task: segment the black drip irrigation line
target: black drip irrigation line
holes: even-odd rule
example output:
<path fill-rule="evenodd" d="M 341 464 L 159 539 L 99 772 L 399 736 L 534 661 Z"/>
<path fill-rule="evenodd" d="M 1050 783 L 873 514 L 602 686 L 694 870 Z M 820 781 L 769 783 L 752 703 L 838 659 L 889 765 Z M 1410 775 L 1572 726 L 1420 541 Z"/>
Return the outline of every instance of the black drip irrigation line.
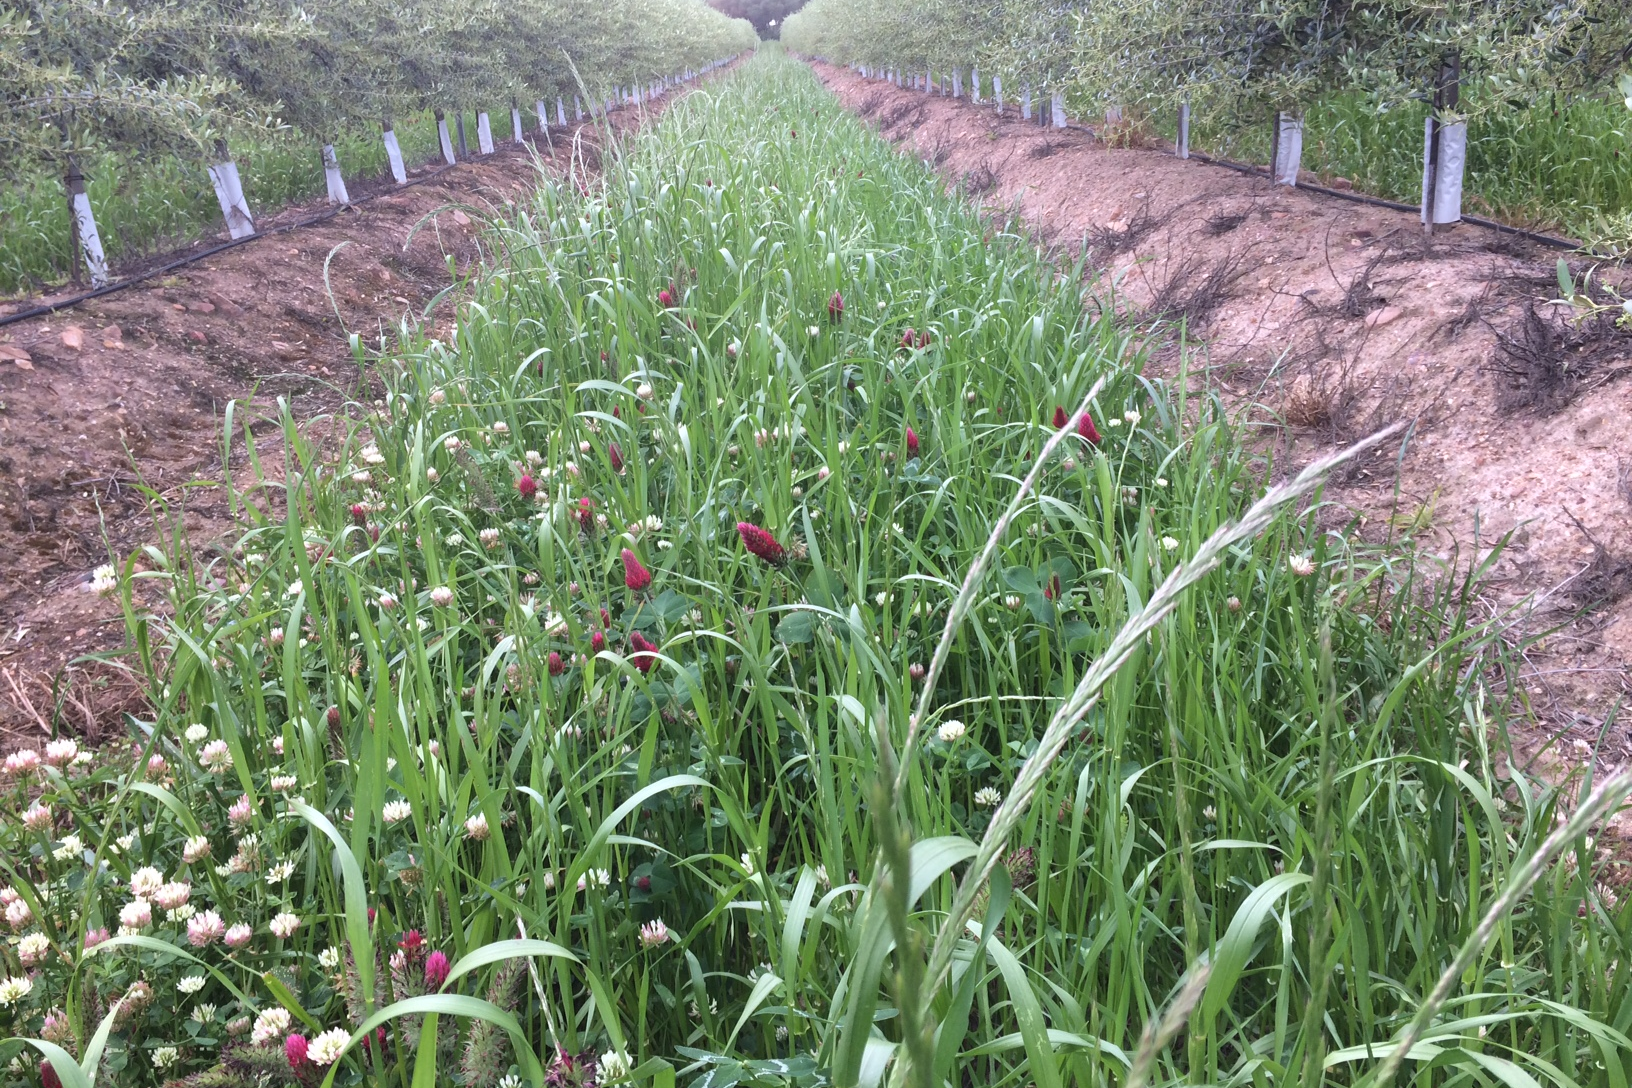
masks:
<path fill-rule="evenodd" d="M 320 214 L 222 243 L 185 256 L 138 274 L 87 292 L 51 303 L 41 304 L 0 318 L 0 327 L 64 310 L 88 301 L 124 290 L 187 265 L 192 264 L 244 244 L 270 238 L 327 221 L 354 207 L 433 180 L 465 163 L 443 167 L 426 175 L 330 209 Z M 467 159 L 466 163 L 479 160 Z"/>
<path fill-rule="evenodd" d="M 467 158 L 460 162 L 442 167 L 432 173 L 348 202 L 318 215 L 216 245 L 114 283 L 51 303 L 42 304 L 8 315 L 0 316 L 0 327 L 64 310 L 94 299 L 118 292 L 241 245 L 312 226 L 335 217 L 349 209 L 433 180 L 461 166 L 490 159 L 492 155 Z M 617 112 L 630 107 L 620 106 L 611 112 Z"/>
<path fill-rule="evenodd" d="M 1463 215 L 1459 222 L 1518 237 L 1550 247 L 1575 251 L 1583 248 L 1581 243 L 1558 237 L 1522 229 L 1478 216 Z M 1322 186 L 1300 182 L 1294 188 L 1356 203 L 1412 213 L 1422 214 L 1419 206 Z M 1214 157 L 1201 152 L 1191 151 L 1188 158 L 1258 177 L 1269 177 L 1269 172 L 1264 168 Z M 1099 131 L 1088 125 L 1067 120 L 1064 126 L 1066 130 L 1080 131 L 1097 140 L 1103 139 Z"/>
<path fill-rule="evenodd" d="M 1465 215 L 1458 221 L 1518 237 L 1555 248 L 1578 250 L 1582 244 L 1567 239 L 1525 230 L 1480 217 Z M 1420 214 L 1422 209 L 1418 206 L 1318 185 L 1304 183 L 1300 181 L 1294 188 L 1360 204 Z M 1252 165 L 1235 162 L 1192 151 L 1189 158 L 1250 175 L 1267 178 L 1269 174 L 1266 169 Z"/>

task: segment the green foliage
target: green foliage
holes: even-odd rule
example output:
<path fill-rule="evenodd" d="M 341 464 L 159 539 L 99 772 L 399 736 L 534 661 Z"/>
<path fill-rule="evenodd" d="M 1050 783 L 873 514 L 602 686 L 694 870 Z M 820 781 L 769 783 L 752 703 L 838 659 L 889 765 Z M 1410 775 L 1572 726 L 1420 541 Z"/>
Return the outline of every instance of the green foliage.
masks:
<path fill-rule="evenodd" d="M 143 998 L 107 1042 L 122 1087 L 211 1070 L 252 1017 L 294 1006 L 281 1031 L 325 1032 L 329 1082 L 415 1088 L 503 1076 L 664 1085 L 1128 1084 L 1130 1066 L 1160 1084 L 1350 1084 L 1372 1074 L 1414 1017 L 1428 1032 L 1409 1054 L 1424 1082 L 1614 1088 L 1624 1083 L 1632 912 L 1618 904 L 1579 825 L 1553 832 L 1577 793 L 1531 781 L 1510 754 L 1486 677 L 1505 663 L 1464 579 L 1324 527 L 1322 506 L 1251 508 L 1277 473 L 1220 406 L 1143 372 L 1144 331 L 1085 308 L 1082 268 L 1054 269 L 1012 225 L 987 223 L 839 108 L 805 69 L 773 54 L 679 103 L 612 162 L 605 186 L 569 177 L 493 228 L 496 252 L 447 342 L 413 333 L 362 365 L 384 394 L 318 430 L 283 415 L 280 453 L 235 410 L 226 427 L 243 438 L 221 476 L 243 531 L 220 550 L 150 549 L 119 564 L 132 667 L 146 678 L 155 712 L 132 726 L 140 757 L 76 763 L 65 748 L 4 786 L 0 846 L 18 920 L 62 950 L 0 1016 L 8 1037 L 83 1039 L 115 995 Z M 156 908 L 142 933 L 213 968 L 130 941 L 85 956 L 86 931 L 115 925 L 147 865 L 252 935 L 230 951 Z M 25 793 L 52 808 L 24 819 Z"/>
<path fill-rule="evenodd" d="M 61 178 L 71 158 L 84 171 L 106 251 L 114 261 L 194 236 L 220 219 L 204 168 L 217 139 L 229 137 L 254 211 L 323 192 L 318 147 L 335 143 L 343 169 L 369 177 L 385 167 L 377 128 L 382 120 L 396 124 L 405 155 L 416 151 L 427 109 L 486 110 L 500 118 L 517 102 L 531 115 L 531 102 L 580 94 L 598 102 L 611 88 L 678 74 L 754 46 L 753 29 L 694 0 L 534 0 L 503 4 L 485 0 L 333 3 L 305 9 L 270 0 L 178 4 L 167 0 L 81 4 L 29 0 L 0 8 L 0 251 L 0 292 L 16 291 L 64 277 L 72 258 Z"/>

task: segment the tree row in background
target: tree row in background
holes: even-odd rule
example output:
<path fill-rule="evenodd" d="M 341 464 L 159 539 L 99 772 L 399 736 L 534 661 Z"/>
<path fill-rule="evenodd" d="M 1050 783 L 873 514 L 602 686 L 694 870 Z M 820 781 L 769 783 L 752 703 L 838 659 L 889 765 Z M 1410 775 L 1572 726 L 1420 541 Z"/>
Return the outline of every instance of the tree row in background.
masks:
<path fill-rule="evenodd" d="M 177 4 L 168 0 L 140 0 L 120 5 L 7 0 L 0 16 L 0 168 L 11 174 L 75 153 L 109 146 L 207 150 L 214 138 L 235 127 L 289 125 L 316 136 L 430 107 L 490 109 L 575 93 L 579 76 L 593 89 L 672 74 L 753 46 L 752 28 L 693 0 L 523 0 L 502 4 L 481 0 L 357 0 L 302 9 L 269 0 Z"/>
<path fill-rule="evenodd" d="M 1616 85 L 1632 63 L 1632 6 L 1621 0 L 1298 0 L 1270 4 L 1247 0 L 1000 0 L 974 6 L 939 0 L 813 0 L 786 20 L 782 36 L 792 49 L 840 63 L 943 73 L 974 68 L 1001 79 L 1011 102 L 1025 84 L 1046 95 L 1062 93 L 1071 115 L 1096 119 L 1112 111 L 1169 131 L 1183 102 L 1216 150 L 1243 155 L 1267 152 L 1269 119 L 1281 110 L 1310 115 L 1314 158 L 1372 188 L 1411 201 L 1420 182 L 1422 121 L 1440 65 L 1454 53 L 1463 80 L 1454 118 L 1470 121 L 1469 168 L 1488 211 L 1593 236 L 1617 229 L 1632 241 L 1632 123 Z"/>
<path fill-rule="evenodd" d="M 645 84 L 753 47 L 758 40 L 751 26 L 695 0 L 359 0 L 301 8 L 274 0 L 59 2 L 52 0 L 0 0 L 0 186 L 0 291 L 35 285 L 62 271 L 69 251 L 58 236 L 68 231 L 61 179 L 75 165 L 93 177 L 92 202 L 100 204 L 143 184 L 144 175 L 174 175 L 181 160 L 205 209 L 209 183 L 197 184 L 219 141 L 288 148 L 292 138 L 312 164 L 301 181 L 259 195 L 289 200 L 320 178 L 318 147 L 367 131 L 376 145 L 381 127 L 437 109 L 490 111 L 500 135 L 509 135 L 508 110 L 514 104 L 530 117 L 533 105 L 588 92 L 586 106 L 618 87 Z M 123 256 L 203 225 L 185 208 L 157 223 L 132 223 L 121 251 L 120 222 L 108 222 L 97 208 L 113 256 Z M 177 203 L 171 190 L 155 183 L 148 208 Z"/>
<path fill-rule="evenodd" d="M 1418 95 L 1448 49 L 1460 51 L 1464 72 L 1487 81 L 1493 93 L 1480 99 L 1487 108 L 1609 88 L 1632 56 L 1632 8 L 1619 0 L 1361 0 L 1355 3 L 1303 0 L 1267 5 L 1255 0 L 1106 0 L 1070 3 L 1019 0 L 973 5 L 917 0 L 814 0 L 788 19 L 783 36 L 793 48 L 844 63 L 940 68 L 976 63 L 989 73 L 1065 91 L 1073 106 L 1089 114 L 1112 108 L 1167 112 L 1184 100 L 1224 112 L 1248 107 L 1295 108 L 1315 93 L 1354 88 L 1394 101 Z"/>

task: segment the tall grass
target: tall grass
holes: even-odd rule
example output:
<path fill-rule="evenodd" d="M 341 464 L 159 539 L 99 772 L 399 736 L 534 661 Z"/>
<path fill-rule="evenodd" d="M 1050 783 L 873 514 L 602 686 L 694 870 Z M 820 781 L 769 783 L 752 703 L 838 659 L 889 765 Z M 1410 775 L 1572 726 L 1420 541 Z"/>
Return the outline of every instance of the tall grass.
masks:
<path fill-rule="evenodd" d="M 366 366 L 388 389 L 322 444 L 285 415 L 277 470 L 247 428 L 222 478 L 258 481 L 230 498 L 246 529 L 226 550 L 152 549 L 125 562 L 119 590 L 156 711 L 133 735 L 167 763 L 37 771 L 60 821 L 44 832 L 5 820 L 7 874 L 75 968 L 46 970 L 8 1014 L 13 1034 L 39 1038 L 59 1005 L 80 1041 L 139 974 L 162 996 L 119 1023 L 108 1046 L 121 1086 L 191 1071 L 236 1083 L 496 1084 L 506 1077 L 701 1084 L 1131 1084 L 1277 1084 L 1362 1081 L 1422 1010 L 1408 1072 L 1424 1083 L 1621 1085 L 1628 1055 L 1627 911 L 1593 883 L 1597 861 L 1575 825 L 1571 866 L 1536 852 L 1576 795 L 1529 779 L 1507 759 L 1503 705 L 1484 682 L 1503 663 L 1466 578 L 1322 528 L 1320 503 L 1265 508 L 1228 536 L 1277 473 L 1216 401 L 1146 375 L 1139 333 L 1086 308 L 1080 269 L 1053 269 L 1024 235 L 978 218 L 840 110 L 803 67 L 767 51 L 731 79 L 682 99 L 595 178 L 550 182 L 492 237 L 503 259 L 478 280 L 451 343 L 404 329 L 398 349 Z M 194 882 L 196 901 L 255 928 L 241 949 L 187 948 L 213 971 L 192 995 L 174 989 L 196 967 L 140 941 L 185 945 L 184 920 L 165 918 L 85 955 L 83 933 L 116 923 L 130 872 L 149 863 Z M 340 1029 L 347 1055 L 316 1071 L 230 1033 L 281 1002 L 295 1034 Z M 431 947 L 452 961 L 439 995 L 420 972 Z M 212 862 L 180 864 L 183 840 L 204 834 Z M 279 910 L 302 919 L 287 937 L 264 929 Z M 1467 948 L 1441 1006 L 1423 1004 Z M 83 850 L 55 856 L 71 824 Z M 1528 860 L 1545 878 L 1521 898 Z"/>

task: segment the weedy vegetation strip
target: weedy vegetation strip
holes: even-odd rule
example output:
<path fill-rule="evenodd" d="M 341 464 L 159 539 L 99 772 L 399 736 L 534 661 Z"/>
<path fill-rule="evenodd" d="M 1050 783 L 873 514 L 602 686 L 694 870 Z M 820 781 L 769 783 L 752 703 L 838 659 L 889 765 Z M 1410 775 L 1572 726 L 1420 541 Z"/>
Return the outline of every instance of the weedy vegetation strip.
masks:
<path fill-rule="evenodd" d="M 389 355 L 358 358 L 387 388 L 322 444 L 285 415 L 279 466 L 267 465 L 250 430 L 222 477 L 244 532 L 222 549 L 192 549 L 184 536 L 124 559 L 103 583 L 120 597 L 154 714 L 131 722 L 134 756 L 82 753 L 71 739 L 8 760 L 0 841 L 7 925 L 0 1060 L 34 1045 L 64 1084 L 671 1085 L 1371 1083 L 1403 1070 L 1425 1082 L 1622 1086 L 1628 1054 L 1628 920 L 1586 836 L 1626 788 L 1548 787 L 1507 758 L 1502 644 L 1473 602 L 1476 576 L 1323 529 L 1319 465 L 1288 485 L 1218 402 L 1144 373 L 1147 334 L 1093 310 L 1080 268 L 1055 268 L 1012 226 L 983 220 L 843 112 L 803 66 L 769 49 L 609 156 L 605 177 L 544 180 L 529 206 L 492 225 L 495 253 L 448 343 L 405 327 Z M 0 1078 L 32 1085 L 41 1067 L 20 1057 Z"/>

